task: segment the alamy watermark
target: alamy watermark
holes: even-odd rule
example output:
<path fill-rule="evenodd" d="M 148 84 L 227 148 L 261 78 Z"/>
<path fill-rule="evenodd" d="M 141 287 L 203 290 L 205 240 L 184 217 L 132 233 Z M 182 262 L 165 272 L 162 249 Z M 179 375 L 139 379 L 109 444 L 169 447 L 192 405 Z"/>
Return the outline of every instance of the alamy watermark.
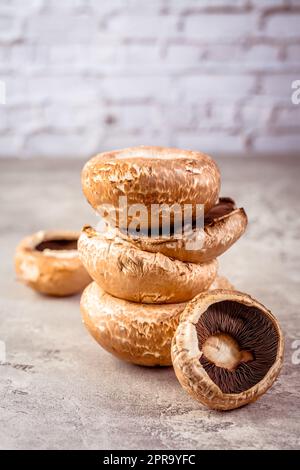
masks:
<path fill-rule="evenodd" d="M 291 347 L 294 351 L 293 350 L 291 361 L 293 365 L 299 365 L 300 363 L 300 339 L 297 339 L 292 342 Z"/>
<path fill-rule="evenodd" d="M 300 80 L 298 79 L 299 80 L 294 80 L 291 85 L 291 88 L 295 91 L 293 91 L 291 96 L 291 100 L 294 105 L 299 105 L 300 103 Z"/>
<path fill-rule="evenodd" d="M 6 104 L 6 85 L 4 81 L 0 80 L 0 104 Z"/>
<path fill-rule="evenodd" d="M 100 218 L 96 228 L 98 232 L 104 232 L 109 228 L 110 232 L 120 230 L 134 239 L 145 237 L 178 240 L 185 238 L 185 248 L 189 250 L 197 250 L 202 249 L 205 237 L 203 229 L 204 225 L 204 204 L 183 204 L 175 203 L 171 205 L 165 204 L 151 204 L 147 206 L 144 204 L 128 204 L 126 196 L 119 196 L 118 205 L 106 204 L 102 204 L 98 206 L 96 211 Z"/>

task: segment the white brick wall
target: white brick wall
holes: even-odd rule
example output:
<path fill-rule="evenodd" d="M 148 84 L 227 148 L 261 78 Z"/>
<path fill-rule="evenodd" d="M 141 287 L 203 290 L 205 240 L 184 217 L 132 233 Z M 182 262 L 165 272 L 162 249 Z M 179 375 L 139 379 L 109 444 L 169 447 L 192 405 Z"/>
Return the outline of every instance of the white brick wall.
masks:
<path fill-rule="evenodd" d="M 6 104 L 0 104 L 0 157 L 65 156 L 86 158 L 100 150 L 140 144 L 156 144 L 195 148 L 215 154 L 276 154 L 300 153 L 300 106 L 291 103 L 291 82 L 300 78 L 300 0 L 0 0 L 0 80 L 6 84 Z"/>

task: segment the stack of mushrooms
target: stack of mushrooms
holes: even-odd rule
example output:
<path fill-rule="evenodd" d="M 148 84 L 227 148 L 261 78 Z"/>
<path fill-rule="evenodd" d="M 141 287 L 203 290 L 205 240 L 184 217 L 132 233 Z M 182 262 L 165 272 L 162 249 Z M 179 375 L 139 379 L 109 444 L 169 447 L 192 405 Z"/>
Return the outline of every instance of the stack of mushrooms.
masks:
<path fill-rule="evenodd" d="M 281 332 L 275 317 L 260 304 L 245 294 L 236 293 L 228 280 L 218 276 L 218 258 L 246 231 L 247 217 L 244 210 L 236 207 L 232 198 L 219 198 L 220 174 L 217 165 L 210 157 L 200 152 L 158 147 L 143 146 L 99 154 L 87 162 L 82 171 L 83 191 L 88 201 L 105 221 L 96 228 L 84 226 L 78 242 L 78 249 L 82 263 L 93 280 L 84 291 L 81 300 L 81 308 L 84 324 L 99 344 L 117 357 L 136 364 L 148 366 L 168 366 L 173 363 L 176 374 L 182 386 L 201 402 L 213 408 L 228 409 L 244 405 L 266 391 L 278 375 L 282 360 L 283 344 Z M 187 222 L 182 216 L 187 207 L 190 217 Z M 268 338 L 262 342 L 259 327 Z M 169 230 L 165 230 L 166 213 Z M 205 222 L 199 224 L 199 214 Z"/>

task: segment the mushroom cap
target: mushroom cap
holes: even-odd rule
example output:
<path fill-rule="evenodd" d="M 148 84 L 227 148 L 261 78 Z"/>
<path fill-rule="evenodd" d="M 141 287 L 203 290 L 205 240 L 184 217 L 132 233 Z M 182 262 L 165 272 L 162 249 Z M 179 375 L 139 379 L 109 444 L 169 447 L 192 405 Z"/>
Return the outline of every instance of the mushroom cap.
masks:
<path fill-rule="evenodd" d="M 221 290 L 219 289 L 228 290 L 234 290 L 234 287 L 232 283 L 224 276 L 217 275 L 215 279 L 211 285 L 208 290 L 210 291 L 215 290 Z"/>
<path fill-rule="evenodd" d="M 102 347 L 119 358 L 136 364 L 148 366 L 167 366 L 172 365 L 170 351 L 172 338 L 178 324 L 180 315 L 185 307 L 186 303 L 160 305 L 140 304 L 116 298 L 107 293 L 93 281 L 84 291 L 81 300 L 81 309 L 83 321 L 88 330 L 91 334 Z"/>
<path fill-rule="evenodd" d="M 216 277 L 218 264 L 216 260 L 201 264 L 186 263 L 172 259 L 161 254 L 146 252 L 118 237 L 110 236 L 109 232 L 101 233 L 88 226 L 84 227 L 78 242 L 78 248 L 83 264 L 92 278 L 107 292 L 116 297 L 135 302 L 150 303 L 177 303 L 189 300 L 202 291 L 208 289 Z"/>
<path fill-rule="evenodd" d="M 204 221 L 204 227 L 196 228 L 191 228 L 177 238 L 173 235 L 167 236 L 162 235 L 157 237 L 139 236 L 131 236 L 121 229 L 117 231 L 118 236 L 122 238 L 143 250 L 155 253 L 160 253 L 165 255 L 185 262 L 198 263 L 202 263 L 207 262 L 221 255 L 227 250 L 242 236 L 246 229 L 248 221 L 247 216 L 243 208 L 236 208 L 234 201 L 230 198 L 220 198 L 218 202 L 207 215 Z M 213 214 L 218 205 L 223 206 L 229 206 L 229 210 Z"/>
<path fill-rule="evenodd" d="M 43 294 L 55 296 L 68 296 L 79 292 L 91 282 L 91 279 L 80 260 L 77 249 L 45 249 L 41 250 L 35 249 L 41 244 L 45 244 L 50 241 L 71 241 L 78 240 L 79 236 L 79 232 L 69 231 L 39 231 L 23 239 L 16 248 L 15 257 L 15 267 L 17 276 L 19 280 L 33 289 Z"/>
<path fill-rule="evenodd" d="M 181 314 L 187 303 L 169 304 L 140 304 L 116 298 L 107 293 L 93 281 L 84 291 L 81 298 L 81 311 L 84 324 L 96 341 L 105 349 L 120 359 L 143 366 L 172 366 L 171 353 L 171 342 L 179 322 Z M 230 282 L 226 279 L 217 277 L 214 283 L 216 287 Z"/>
<path fill-rule="evenodd" d="M 244 293 L 232 290 L 224 290 L 220 289 L 201 293 L 190 302 L 188 304 L 181 317 L 180 322 L 172 341 L 172 360 L 175 372 L 178 379 L 183 388 L 193 397 L 201 403 L 213 409 L 226 410 L 237 408 L 247 404 L 256 400 L 270 388 L 276 379 L 282 366 L 284 350 L 284 339 L 278 322 L 271 312 L 259 302 L 248 295 Z M 212 380 L 200 362 L 200 359 L 203 353 L 199 348 L 196 326 L 200 318 L 212 304 L 230 300 L 249 307 L 255 307 L 270 321 L 277 335 L 276 358 L 273 364 L 263 378 L 263 379 L 247 390 L 240 393 L 223 393 L 221 389 Z"/>
<path fill-rule="evenodd" d="M 82 171 L 82 187 L 85 196 L 94 209 L 98 210 L 103 204 L 109 204 L 115 207 L 120 216 L 122 211 L 119 207 L 119 196 L 127 196 L 127 205 L 142 204 L 148 209 L 148 215 L 152 204 L 193 204 L 193 214 L 195 214 L 195 204 L 203 204 L 205 213 L 214 205 L 218 197 L 220 188 L 220 173 L 218 167 L 211 157 L 201 152 L 181 150 L 174 148 L 147 146 L 140 146 L 98 154 L 87 162 Z M 126 213 L 125 226 L 133 218 Z M 125 225 L 119 220 L 117 224 Z"/>

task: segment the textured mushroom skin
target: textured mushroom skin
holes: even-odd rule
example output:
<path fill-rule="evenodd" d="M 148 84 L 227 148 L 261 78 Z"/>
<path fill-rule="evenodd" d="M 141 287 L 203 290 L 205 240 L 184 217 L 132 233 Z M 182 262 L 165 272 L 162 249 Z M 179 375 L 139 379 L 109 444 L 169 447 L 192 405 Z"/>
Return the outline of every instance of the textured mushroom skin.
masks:
<path fill-rule="evenodd" d="M 173 236 L 167 237 L 131 237 L 121 230 L 118 231 L 118 236 L 122 238 L 143 250 L 155 253 L 160 253 L 165 255 L 185 262 L 198 263 L 205 263 L 221 255 L 227 250 L 242 236 L 246 229 L 248 221 L 247 216 L 243 208 L 235 209 L 230 213 L 218 218 L 212 222 L 199 229 L 195 229 L 188 233 L 177 239 Z M 199 241 L 201 248 L 194 250 L 189 248 L 189 243 Z"/>
<path fill-rule="evenodd" d="M 233 284 L 224 276 L 221 276 L 217 275 L 214 281 L 211 285 L 208 290 L 210 291 L 215 290 L 221 290 L 219 289 L 228 290 L 233 290 L 234 288 Z"/>
<path fill-rule="evenodd" d="M 91 279 L 81 262 L 77 250 L 54 252 L 46 250 L 45 253 L 35 250 L 34 247 L 45 239 L 55 238 L 59 237 L 67 239 L 78 238 L 79 232 L 44 232 L 40 231 L 22 240 L 16 249 L 15 256 L 15 268 L 18 279 L 22 282 L 40 293 L 59 297 L 72 295 L 81 291 L 90 283 Z"/>
<path fill-rule="evenodd" d="M 217 275 L 217 261 L 213 260 L 208 263 L 200 264 L 185 263 L 167 257 L 159 253 L 155 254 L 143 251 L 122 239 L 117 237 L 109 238 L 89 227 L 84 227 L 78 242 L 78 248 L 82 262 L 90 275 L 105 291 L 116 297 L 136 302 L 149 303 L 175 303 L 189 300 L 199 293 L 209 288 Z"/>
<path fill-rule="evenodd" d="M 117 357 L 131 363 L 147 366 L 172 366 L 171 353 L 171 344 L 173 336 L 179 323 L 180 317 L 187 303 L 169 304 L 139 304 L 116 298 L 110 295 L 93 282 L 84 291 L 81 298 L 81 310 L 83 321 L 87 329 L 97 342 L 105 349 Z M 230 283 L 226 278 L 217 277 L 213 284 L 217 287 Z"/>
<path fill-rule="evenodd" d="M 256 400 L 270 388 L 276 379 L 282 366 L 284 350 L 284 340 L 281 330 L 277 321 L 270 311 L 265 308 L 264 306 L 248 295 L 240 292 L 222 289 L 202 293 L 189 302 L 181 317 L 180 323 L 173 338 L 172 345 L 172 361 L 176 375 L 180 383 L 188 393 L 201 403 L 213 409 L 226 410 L 237 408 L 245 405 Z M 224 300 L 231 300 L 239 302 L 245 305 L 257 307 L 271 320 L 278 334 L 278 348 L 275 362 L 264 379 L 259 382 L 248 390 L 244 392 L 236 394 L 224 394 L 216 384 L 212 381 L 199 361 L 202 354 L 198 347 L 198 340 L 195 326 L 200 317 L 212 303 Z"/>
<path fill-rule="evenodd" d="M 171 204 L 175 202 L 179 204 L 203 204 L 205 212 L 209 211 L 218 198 L 220 187 L 220 173 L 216 164 L 209 156 L 199 152 L 160 147 L 141 146 L 99 154 L 87 162 L 82 171 L 82 186 L 85 197 L 95 210 L 102 204 L 112 204 L 115 208 L 119 208 L 119 196 L 126 196 L 128 204 L 144 204 L 150 212 L 151 204 Z M 195 207 L 193 207 L 193 215 L 195 215 Z M 128 216 L 128 221 L 132 220 Z"/>
<path fill-rule="evenodd" d="M 85 290 L 81 299 L 81 310 L 84 324 L 95 339 L 102 347 L 119 358 L 136 364 L 150 366 L 167 366 L 171 365 L 170 351 L 172 338 L 178 324 L 180 315 L 185 307 L 185 303 L 179 304 L 154 305 L 138 304 L 115 298 L 102 290 L 94 281 Z"/>

